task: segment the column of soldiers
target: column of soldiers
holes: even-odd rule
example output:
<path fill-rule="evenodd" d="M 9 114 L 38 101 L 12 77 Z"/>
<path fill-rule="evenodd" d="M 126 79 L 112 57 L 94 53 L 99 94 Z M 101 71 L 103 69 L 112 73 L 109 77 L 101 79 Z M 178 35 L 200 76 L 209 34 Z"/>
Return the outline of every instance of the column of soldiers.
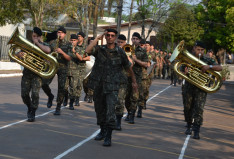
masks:
<path fill-rule="evenodd" d="M 142 118 L 142 110 L 146 108 L 146 102 L 149 96 L 149 89 L 154 72 L 155 66 L 148 74 L 147 69 L 151 64 L 152 62 L 159 63 L 159 59 L 155 52 L 151 50 L 152 46 L 150 42 L 146 41 L 141 38 L 140 34 L 136 32 L 132 34 L 132 42 L 133 54 L 127 56 L 122 47 L 124 47 L 126 43 L 126 37 L 121 34 L 117 37 L 117 31 L 113 29 L 109 29 L 103 34 L 92 40 L 86 48 L 84 42 L 85 35 L 82 31 L 76 34 L 71 34 L 70 41 L 65 41 L 66 31 L 65 27 L 59 27 L 56 32 L 57 38 L 47 43 L 44 43 L 39 40 L 42 34 L 41 29 L 34 27 L 32 41 L 45 52 L 50 53 L 54 52 L 57 54 L 58 68 L 57 74 L 58 80 L 57 105 L 55 109 L 54 115 L 61 115 L 61 107 L 67 105 L 69 98 L 69 109 L 74 111 L 74 106 L 80 106 L 79 102 L 83 85 L 86 95 L 85 100 L 91 103 L 93 97 L 94 101 L 95 111 L 97 115 L 97 122 L 101 129 L 100 133 L 95 138 L 95 140 L 105 139 L 103 146 L 111 146 L 111 135 L 113 129 L 121 130 L 121 122 L 124 112 L 124 107 L 126 107 L 128 113 L 125 119 L 128 123 L 133 124 L 135 123 L 134 117 L 138 108 L 137 117 Z M 35 113 L 39 103 L 39 91 L 41 87 L 48 97 L 47 107 L 52 108 L 54 96 L 49 86 L 54 77 L 47 79 L 43 79 L 26 68 L 23 73 L 22 82 L 22 99 L 28 108 L 27 113 L 29 123 L 35 121 Z M 90 60 L 90 55 L 95 55 L 95 62 L 91 74 L 84 81 L 86 61 Z M 108 45 L 97 45 L 98 41 L 104 37 L 106 40 Z M 19 57 L 23 56 L 24 52 L 20 52 L 16 55 Z M 32 91 L 32 95 L 30 99 L 29 92 Z"/>

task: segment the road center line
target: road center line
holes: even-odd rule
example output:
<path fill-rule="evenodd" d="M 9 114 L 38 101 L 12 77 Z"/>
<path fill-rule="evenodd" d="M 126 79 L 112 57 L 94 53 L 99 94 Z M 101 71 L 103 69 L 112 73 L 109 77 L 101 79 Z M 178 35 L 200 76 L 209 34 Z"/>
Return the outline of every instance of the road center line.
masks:
<path fill-rule="evenodd" d="M 66 151 L 54 158 L 55 159 L 60 159 L 72 151 L 73 151 L 84 144 L 85 143 L 87 142 L 96 136 L 100 131 L 100 129 L 99 129 L 86 139 L 80 142 Z M 148 102 L 160 94 L 172 86 L 169 86 L 167 87 L 158 93 L 153 96 L 146 101 Z M 126 114 L 125 115 L 126 117 Z"/>

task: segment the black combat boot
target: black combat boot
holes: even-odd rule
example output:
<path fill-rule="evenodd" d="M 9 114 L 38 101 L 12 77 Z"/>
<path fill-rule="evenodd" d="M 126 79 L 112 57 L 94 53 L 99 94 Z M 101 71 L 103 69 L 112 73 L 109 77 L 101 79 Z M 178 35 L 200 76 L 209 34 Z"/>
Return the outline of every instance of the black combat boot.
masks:
<path fill-rule="evenodd" d="M 142 106 L 138 106 L 138 110 L 137 115 L 138 118 L 142 118 L 142 109 L 143 107 Z"/>
<path fill-rule="evenodd" d="M 64 98 L 63 105 L 63 106 L 67 106 L 68 102 L 68 93 L 66 93 Z"/>
<path fill-rule="evenodd" d="M 99 133 L 96 135 L 95 140 L 99 140 L 97 141 L 104 139 L 106 135 L 107 131 L 105 126 L 100 126 L 100 130 L 101 129 Z"/>
<path fill-rule="evenodd" d="M 75 100 L 75 106 L 80 106 L 79 99 L 79 98 L 78 96 Z"/>
<path fill-rule="evenodd" d="M 128 123 L 130 124 L 134 124 L 135 110 L 131 110 L 129 116 L 129 122 Z"/>
<path fill-rule="evenodd" d="M 84 101 L 88 102 L 88 96 L 89 95 L 85 94 Z"/>
<path fill-rule="evenodd" d="M 54 95 L 52 94 L 48 97 L 47 108 L 51 108 L 52 107 L 52 103 L 54 98 Z"/>
<path fill-rule="evenodd" d="M 73 107 L 74 99 L 70 99 L 69 109 L 72 110 L 74 110 L 74 105 Z"/>
<path fill-rule="evenodd" d="M 28 120 L 26 121 L 30 122 L 34 122 L 35 120 L 35 115 L 36 109 L 34 109 L 32 108 L 30 112 L 28 114 Z"/>
<path fill-rule="evenodd" d="M 107 128 L 107 131 L 106 136 L 104 140 L 103 146 L 111 146 L 112 130 L 112 128 Z"/>
<path fill-rule="evenodd" d="M 187 123 L 187 128 L 185 132 L 186 135 L 191 135 L 192 133 L 192 128 L 191 130 L 192 124 L 191 123 Z"/>
<path fill-rule="evenodd" d="M 194 124 L 193 127 L 194 134 L 193 139 L 200 139 L 199 133 L 200 131 L 200 125 Z"/>
<path fill-rule="evenodd" d="M 54 115 L 60 115 L 61 108 L 61 104 L 57 104 L 57 106 L 55 110 Z"/>
<path fill-rule="evenodd" d="M 130 113 L 128 111 L 126 118 L 125 116 L 125 121 L 129 121 L 129 115 Z"/>
<path fill-rule="evenodd" d="M 121 125 L 122 115 L 116 115 L 116 130 L 121 130 Z"/>
<path fill-rule="evenodd" d="M 93 96 L 90 95 L 88 98 L 88 103 L 92 103 L 93 99 Z"/>

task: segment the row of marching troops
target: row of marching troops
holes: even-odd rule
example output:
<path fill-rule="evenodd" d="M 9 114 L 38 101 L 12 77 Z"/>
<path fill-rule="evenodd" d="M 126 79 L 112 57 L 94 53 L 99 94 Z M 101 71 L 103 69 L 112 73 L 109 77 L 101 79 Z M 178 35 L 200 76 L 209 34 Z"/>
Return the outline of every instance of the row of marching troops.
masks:
<path fill-rule="evenodd" d="M 113 29 L 107 29 L 105 33 L 95 38 L 90 39 L 88 47 L 84 45 L 85 34 L 82 32 L 75 34 L 71 34 L 70 41 L 65 40 L 66 30 L 64 27 L 59 27 L 55 33 L 58 39 L 42 42 L 42 32 L 40 28 L 34 26 L 32 36 L 32 42 L 47 54 L 54 52 L 58 53 L 56 57 L 58 63 L 57 78 L 58 82 L 57 103 L 54 115 L 60 115 L 62 105 L 65 106 L 68 104 L 70 110 L 74 110 L 74 106 L 80 106 L 79 102 L 82 90 L 84 86 L 85 96 L 85 100 L 90 103 L 94 100 L 95 111 L 97 115 L 97 124 L 100 125 L 101 130 L 94 140 L 101 140 L 105 138 L 104 146 L 111 146 L 111 133 L 113 129 L 121 130 L 121 120 L 123 116 L 125 107 L 128 113 L 125 121 L 131 124 L 135 123 L 134 118 L 137 110 L 137 117 L 142 118 L 142 109 L 146 109 L 146 102 L 149 96 L 149 90 L 154 74 L 155 66 L 149 73 L 146 68 L 154 63 L 153 59 L 161 56 L 154 55 L 150 49 L 153 45 L 148 41 L 146 41 L 141 38 L 140 34 L 136 32 L 132 34 L 132 47 L 134 54 L 127 55 L 123 49 L 126 43 L 126 37 L 121 33 L 117 38 L 118 32 Z M 41 87 L 48 97 L 47 107 L 51 108 L 53 104 L 54 96 L 49 86 L 54 77 L 47 79 L 42 78 L 38 75 L 27 68 L 24 68 L 21 83 L 21 96 L 24 103 L 28 107 L 27 114 L 28 122 L 35 122 L 35 116 L 39 103 L 39 93 Z M 86 61 L 90 61 L 90 55 L 95 56 L 95 61 L 91 75 L 85 78 Z M 97 45 L 99 40 L 105 37 L 107 44 L 102 46 Z M 16 55 L 19 58 L 24 58 L 25 52 L 20 50 Z M 101 85 L 101 89 L 96 88 Z"/>
<path fill-rule="evenodd" d="M 78 106 L 83 84 L 86 95 L 85 99 L 90 102 L 94 101 L 94 106 L 97 119 L 97 123 L 100 127 L 100 131 L 95 138 L 95 140 L 100 140 L 104 139 L 104 146 L 111 146 L 112 130 L 121 130 L 121 121 L 126 107 L 127 113 L 125 121 L 131 124 L 135 124 L 135 114 L 138 118 L 142 118 L 142 110 L 146 109 L 146 102 L 149 97 L 149 88 L 155 76 L 159 78 L 166 78 L 166 73 L 162 73 L 169 68 L 162 65 L 174 66 L 168 60 L 171 55 L 153 49 L 153 45 L 148 41 L 143 40 L 138 32 L 134 32 L 131 37 L 132 45 L 126 45 L 126 38 L 123 34 L 118 35 L 118 32 L 114 29 L 108 29 L 102 34 L 91 40 L 87 46 L 84 45 L 85 34 L 81 32 L 71 35 L 70 41 L 65 41 L 66 31 L 65 27 L 59 27 L 55 33 L 57 35 L 57 39 L 46 42 L 41 41 L 42 32 L 40 28 L 34 27 L 32 35 L 32 42 L 43 51 L 48 54 L 56 52 L 57 54 L 58 67 L 57 74 L 58 83 L 57 104 L 55 110 L 54 115 L 60 115 L 62 105 L 66 105 L 70 98 L 69 107 L 70 110 L 74 110 L 74 105 Z M 35 121 L 35 114 L 39 104 L 39 93 L 41 87 L 48 97 L 47 107 L 51 108 L 54 97 L 49 86 L 54 77 L 47 79 L 43 79 L 38 75 L 26 68 L 24 68 L 21 84 L 21 96 L 28 109 L 27 112 L 28 121 L 31 122 Z M 191 129 L 192 125 L 194 129 L 194 138 L 199 139 L 199 132 L 202 121 L 202 115 L 207 93 L 186 82 L 182 92 L 183 98 L 185 118 L 187 125 L 186 134 L 191 134 Z M 202 66 L 202 71 L 211 70 L 219 71 L 223 68 L 207 57 L 203 56 L 205 48 L 203 44 L 197 42 L 194 47 L 195 56 L 209 64 Z M 86 61 L 90 60 L 91 55 L 95 57 L 95 61 L 90 75 L 84 79 L 85 75 Z M 172 85 L 176 79 L 175 72 L 171 70 L 171 74 L 167 73 L 172 79 Z M 19 58 L 24 58 L 25 51 L 20 51 L 15 55 Z M 105 38 L 107 45 L 98 45 L 98 41 Z M 131 49 L 130 53 L 126 51 Z M 193 109 L 199 109 L 194 112 Z M 194 117 L 194 123 L 192 120 Z"/>

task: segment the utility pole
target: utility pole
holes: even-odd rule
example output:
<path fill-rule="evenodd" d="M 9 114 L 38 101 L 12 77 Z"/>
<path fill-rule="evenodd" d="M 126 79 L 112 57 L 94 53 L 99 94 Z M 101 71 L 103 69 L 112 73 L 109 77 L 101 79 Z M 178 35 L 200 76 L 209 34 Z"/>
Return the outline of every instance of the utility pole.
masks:
<path fill-rule="evenodd" d="M 118 35 L 119 35 L 121 30 L 121 26 L 122 12 L 123 4 L 123 0 L 119 0 L 119 3 L 117 7 L 118 14 L 117 21 L 117 27 Z"/>

